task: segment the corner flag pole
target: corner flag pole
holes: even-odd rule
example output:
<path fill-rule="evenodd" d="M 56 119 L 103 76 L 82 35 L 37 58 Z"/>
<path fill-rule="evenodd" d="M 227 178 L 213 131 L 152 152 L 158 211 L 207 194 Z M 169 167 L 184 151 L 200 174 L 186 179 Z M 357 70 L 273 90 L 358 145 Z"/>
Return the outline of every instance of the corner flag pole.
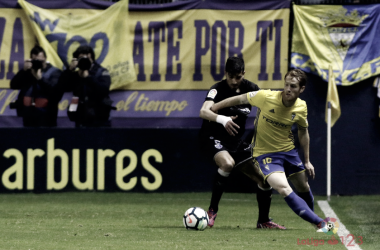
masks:
<path fill-rule="evenodd" d="M 328 115 L 327 130 L 327 200 L 330 201 L 331 191 L 331 104 L 332 103 L 328 102 L 328 107 L 327 111 L 328 111 L 327 117 Z"/>

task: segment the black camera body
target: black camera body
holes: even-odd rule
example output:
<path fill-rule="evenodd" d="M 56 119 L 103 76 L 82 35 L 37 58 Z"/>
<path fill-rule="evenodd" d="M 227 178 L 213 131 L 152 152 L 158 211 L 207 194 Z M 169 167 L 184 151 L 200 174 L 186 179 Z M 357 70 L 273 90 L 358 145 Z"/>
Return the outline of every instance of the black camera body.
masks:
<path fill-rule="evenodd" d="M 14 101 L 16 102 L 9 103 L 9 108 L 12 109 L 18 109 L 20 107 L 20 103 L 18 101 Z"/>
<path fill-rule="evenodd" d="M 85 57 L 83 57 L 78 60 L 78 65 L 77 65 L 79 69 L 84 70 L 89 70 L 91 68 L 91 64 L 92 64 L 89 58 Z"/>
<path fill-rule="evenodd" d="M 42 61 L 33 59 L 31 62 L 32 64 L 32 69 L 36 70 L 37 71 L 38 69 L 42 69 L 43 66 Z"/>
<path fill-rule="evenodd" d="M 9 104 L 9 108 L 11 109 L 15 109 L 17 113 L 18 118 L 19 117 L 22 117 L 23 113 L 22 109 L 23 105 L 22 101 L 19 99 Z"/>

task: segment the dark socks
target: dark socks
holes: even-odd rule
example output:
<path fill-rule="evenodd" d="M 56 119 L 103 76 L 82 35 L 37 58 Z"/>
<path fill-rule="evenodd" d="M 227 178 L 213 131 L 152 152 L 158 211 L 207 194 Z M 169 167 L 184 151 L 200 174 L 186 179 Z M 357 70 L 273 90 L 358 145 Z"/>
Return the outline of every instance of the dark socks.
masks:
<path fill-rule="evenodd" d="M 299 192 L 298 195 L 300 197 L 304 200 L 312 211 L 314 211 L 314 199 L 311 189 L 307 192 Z"/>
<path fill-rule="evenodd" d="M 223 192 L 224 192 L 228 177 L 221 176 L 218 171 L 215 175 L 213 184 L 211 201 L 209 209 L 214 209 L 212 210 L 216 213 L 218 210 L 218 205 L 222 196 Z"/>
<path fill-rule="evenodd" d="M 323 219 L 317 216 L 309 207 L 307 203 L 293 192 L 284 198 L 287 203 L 292 210 L 299 216 L 305 220 L 316 225 L 323 220 Z"/>
<path fill-rule="evenodd" d="M 259 186 L 257 189 L 256 198 L 258 203 L 259 211 L 258 223 L 265 223 L 269 221 L 269 214 L 271 202 L 272 194 L 272 189 L 266 190 L 262 190 Z"/>

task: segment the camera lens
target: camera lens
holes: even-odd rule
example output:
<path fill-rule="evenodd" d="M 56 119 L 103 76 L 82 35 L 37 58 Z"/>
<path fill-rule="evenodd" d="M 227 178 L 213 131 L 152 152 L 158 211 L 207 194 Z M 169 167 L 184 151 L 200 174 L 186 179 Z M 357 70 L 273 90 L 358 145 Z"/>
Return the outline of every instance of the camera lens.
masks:
<path fill-rule="evenodd" d="M 38 60 L 35 60 L 35 59 L 31 61 L 32 64 L 32 68 L 35 70 L 42 69 L 42 61 Z"/>
<path fill-rule="evenodd" d="M 91 67 L 91 63 L 90 59 L 86 57 L 83 57 L 79 59 L 78 62 L 78 68 L 82 70 L 89 70 Z"/>

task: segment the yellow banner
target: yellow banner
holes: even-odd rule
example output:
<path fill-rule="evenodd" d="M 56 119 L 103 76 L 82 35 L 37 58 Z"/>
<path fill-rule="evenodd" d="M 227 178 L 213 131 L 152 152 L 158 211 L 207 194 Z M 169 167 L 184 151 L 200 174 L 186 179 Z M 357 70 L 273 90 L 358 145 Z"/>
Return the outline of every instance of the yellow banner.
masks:
<path fill-rule="evenodd" d="M 256 83 L 262 88 L 283 88 L 283 78 L 287 70 L 288 44 L 288 23 L 289 9 L 236 11 L 224 10 L 198 10 L 191 10 L 152 12 L 147 13 L 131 12 L 130 16 L 132 20 L 131 28 L 134 33 L 134 59 L 138 81 L 130 84 L 126 88 L 143 90 L 156 89 L 209 89 L 214 83 L 223 79 L 225 62 L 229 56 L 243 56 L 246 66 L 246 78 Z"/>
<path fill-rule="evenodd" d="M 23 64 L 35 42 L 34 35 L 47 52 L 48 60 L 59 68 L 70 62 L 74 51 L 80 44 L 85 43 L 94 46 L 97 60 L 110 71 L 112 79 L 111 89 L 146 90 L 204 90 L 224 78 L 224 66 L 228 56 L 239 56 L 244 58 L 246 65 L 246 79 L 255 82 L 262 88 L 283 88 L 283 79 L 288 67 L 288 50 L 289 8 L 267 10 L 243 10 L 199 9 L 152 11 L 129 11 L 125 0 L 112 5 L 107 10 L 91 9 L 43 9 L 30 4 L 23 0 L 19 0 L 24 10 L 28 12 L 28 17 L 21 9 L 1 9 L 6 21 L 1 49 L 1 57 L 4 61 L 6 75 L 0 78 L 0 88 L 8 88 L 10 79 Z M 11 37 L 15 34 L 23 33 L 16 38 Z M 18 50 L 23 47 L 22 58 Z M 134 78 L 133 69 L 135 69 L 136 80 L 130 80 Z M 11 44 L 16 42 L 23 43 L 16 46 Z M 16 19 L 21 25 L 14 25 Z M 18 57 L 11 54 L 18 53 Z"/>
<path fill-rule="evenodd" d="M 10 88 L 10 81 L 14 76 L 23 66 L 25 59 L 30 57 L 30 52 L 35 43 L 35 39 L 31 27 L 27 21 L 27 17 L 22 9 L 4 8 L 0 10 L 0 85 L 1 88 Z"/>
<path fill-rule="evenodd" d="M 72 53 L 78 46 L 87 44 L 94 48 L 97 62 L 108 68 L 110 72 L 112 81 L 111 89 L 116 89 L 125 85 L 126 83 L 135 81 L 136 77 L 133 65 L 132 51 L 128 32 L 128 0 L 123 0 L 111 6 L 105 10 L 97 13 L 86 12 L 82 10 L 81 13 L 76 13 L 71 10 L 65 10 L 69 13 L 60 13 L 57 11 L 40 8 L 23 0 L 17 0 L 27 15 L 34 32 L 40 44 L 45 50 L 51 63 L 61 69 L 65 63 L 69 63 L 72 58 Z"/>

